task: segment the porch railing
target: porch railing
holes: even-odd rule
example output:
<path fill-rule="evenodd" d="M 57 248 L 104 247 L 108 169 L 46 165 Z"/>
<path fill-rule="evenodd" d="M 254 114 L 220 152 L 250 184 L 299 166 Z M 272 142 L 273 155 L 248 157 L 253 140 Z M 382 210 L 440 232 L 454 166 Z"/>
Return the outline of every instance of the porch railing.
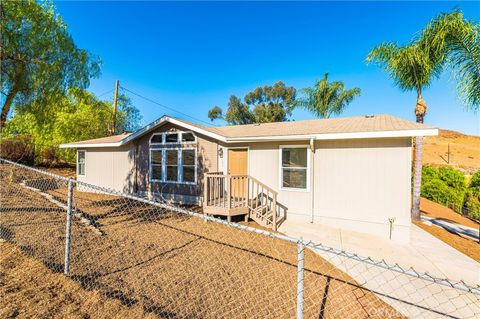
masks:
<path fill-rule="evenodd" d="M 286 209 L 283 205 L 279 205 L 277 201 L 278 193 L 274 190 L 250 175 L 226 175 L 221 172 L 205 173 L 204 186 L 204 208 L 210 208 L 223 209 L 226 215 L 231 211 L 240 208 L 247 208 L 248 216 L 261 225 L 276 230 L 279 224 L 286 216 Z"/>

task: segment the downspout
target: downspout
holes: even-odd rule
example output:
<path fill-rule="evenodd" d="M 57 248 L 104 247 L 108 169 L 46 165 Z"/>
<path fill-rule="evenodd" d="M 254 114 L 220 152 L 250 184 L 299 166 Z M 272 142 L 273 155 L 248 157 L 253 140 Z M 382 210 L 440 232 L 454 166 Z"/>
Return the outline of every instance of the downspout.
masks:
<path fill-rule="evenodd" d="M 315 140 L 314 138 L 310 138 L 310 148 L 312 152 L 311 169 L 311 221 L 309 222 L 313 223 L 314 221 L 314 217 L 315 197 L 315 169 L 314 171 L 315 164 L 314 166 L 315 160 L 315 146 L 314 142 Z"/>

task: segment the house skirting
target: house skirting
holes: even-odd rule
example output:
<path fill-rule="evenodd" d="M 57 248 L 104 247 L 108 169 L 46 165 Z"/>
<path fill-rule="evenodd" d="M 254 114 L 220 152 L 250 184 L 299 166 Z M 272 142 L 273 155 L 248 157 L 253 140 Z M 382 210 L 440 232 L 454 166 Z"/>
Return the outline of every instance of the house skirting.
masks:
<path fill-rule="evenodd" d="M 178 194 L 167 193 L 151 192 L 140 192 L 139 195 L 147 198 L 151 200 L 155 200 L 165 202 L 169 202 L 186 205 L 201 205 L 201 200 L 202 200 L 201 196 L 186 195 Z"/>

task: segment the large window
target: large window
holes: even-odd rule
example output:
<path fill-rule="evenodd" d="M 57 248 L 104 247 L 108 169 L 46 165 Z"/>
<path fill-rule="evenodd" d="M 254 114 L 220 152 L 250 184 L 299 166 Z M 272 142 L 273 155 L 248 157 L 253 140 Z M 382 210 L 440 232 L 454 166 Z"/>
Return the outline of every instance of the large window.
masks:
<path fill-rule="evenodd" d="M 308 147 L 304 146 L 300 147 L 281 147 L 281 188 L 290 189 L 307 190 L 308 186 L 308 167 L 309 163 L 308 156 Z"/>
<path fill-rule="evenodd" d="M 150 180 L 159 182 L 192 184 L 196 183 L 197 158 L 196 157 L 196 146 L 192 146 L 196 141 L 195 135 L 191 132 L 168 132 L 166 133 L 157 133 L 153 134 L 150 140 L 151 147 L 150 150 Z M 170 144 L 178 144 L 173 146 Z"/>
<path fill-rule="evenodd" d="M 77 152 L 77 175 L 81 176 L 85 176 L 85 152 L 84 150 L 80 150 L 78 151 Z"/>

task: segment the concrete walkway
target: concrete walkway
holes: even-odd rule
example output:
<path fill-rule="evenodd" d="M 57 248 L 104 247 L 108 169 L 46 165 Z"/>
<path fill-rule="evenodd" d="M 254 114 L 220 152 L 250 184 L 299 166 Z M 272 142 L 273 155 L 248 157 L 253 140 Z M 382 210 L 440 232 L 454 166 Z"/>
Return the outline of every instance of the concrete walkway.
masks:
<path fill-rule="evenodd" d="M 463 281 L 469 285 L 476 287 L 480 282 L 480 263 L 463 254 L 416 226 L 412 224 L 410 243 L 403 244 L 374 236 L 315 224 L 287 220 L 281 226 L 279 230 L 285 234 L 341 250 L 378 260 L 384 260 L 390 264 L 398 264 L 405 269 L 412 267 L 418 272 L 426 272 L 435 277 L 444 278 L 456 281 Z M 461 291 L 422 279 L 417 278 L 333 254 L 325 251 L 315 251 L 338 268 L 347 273 L 358 282 L 373 291 L 384 301 L 408 317 L 435 318 L 452 316 L 459 318 L 475 318 L 480 312 L 480 296 Z"/>
<path fill-rule="evenodd" d="M 464 237 L 477 241 L 479 240 L 479 229 L 474 229 L 476 228 L 466 226 L 439 218 L 433 218 L 422 215 L 421 218 L 423 222 L 431 224 L 442 228 L 450 232 L 458 235 Z"/>
<path fill-rule="evenodd" d="M 291 236 L 298 237 L 338 249 L 379 260 L 384 260 L 388 263 L 393 264 L 397 263 L 403 267 L 411 267 L 420 272 L 427 272 L 432 275 L 442 278 L 447 278 L 458 281 L 462 280 L 471 285 L 480 285 L 480 263 L 465 255 L 415 225 L 411 226 L 410 243 L 404 244 L 371 235 L 321 225 L 287 220 L 280 227 L 279 231 Z"/>

